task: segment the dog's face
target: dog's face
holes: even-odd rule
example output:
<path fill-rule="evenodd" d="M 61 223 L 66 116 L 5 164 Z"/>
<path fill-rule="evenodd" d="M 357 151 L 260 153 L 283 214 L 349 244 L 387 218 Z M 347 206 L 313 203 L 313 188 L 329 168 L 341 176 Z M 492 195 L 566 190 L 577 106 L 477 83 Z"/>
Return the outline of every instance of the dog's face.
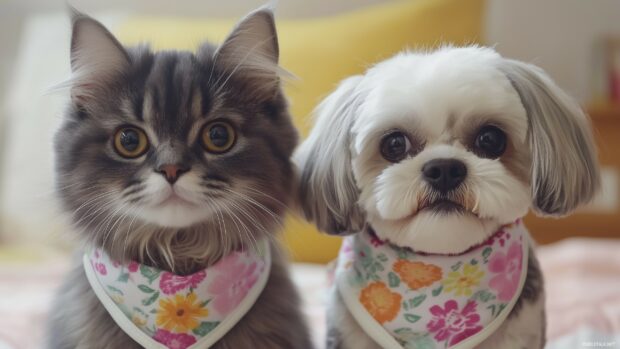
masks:
<path fill-rule="evenodd" d="M 550 80 L 534 67 L 502 58 L 491 49 L 471 48 L 446 48 L 430 54 L 401 54 L 370 69 L 365 75 L 348 79 L 322 105 L 315 129 L 299 151 L 297 158 L 302 169 L 301 198 L 306 215 L 328 233 L 351 233 L 368 223 L 382 239 L 420 251 L 436 253 L 459 253 L 484 240 L 500 226 L 525 215 L 532 203 L 539 212 L 550 214 L 564 214 L 579 203 L 590 199 L 598 184 L 595 155 L 587 120 L 577 107 Z"/>
<path fill-rule="evenodd" d="M 360 106 L 353 126 L 352 163 L 356 182 L 360 190 L 359 203 L 367 214 L 367 220 L 380 236 L 400 245 L 411 246 L 424 251 L 452 251 L 468 247 L 479 241 L 501 224 L 510 222 L 524 215 L 530 206 L 529 173 L 530 153 L 526 143 L 527 117 L 519 96 L 503 73 L 493 67 L 488 57 L 480 56 L 477 51 L 447 50 L 430 55 L 400 55 L 373 68 L 362 83 L 370 88 L 364 102 Z"/>

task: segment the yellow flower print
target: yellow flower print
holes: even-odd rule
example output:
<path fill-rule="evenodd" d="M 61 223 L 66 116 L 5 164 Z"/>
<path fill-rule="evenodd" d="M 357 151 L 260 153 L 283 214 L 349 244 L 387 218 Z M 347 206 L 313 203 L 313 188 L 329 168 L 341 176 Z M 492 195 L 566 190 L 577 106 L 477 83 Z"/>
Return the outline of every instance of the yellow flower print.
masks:
<path fill-rule="evenodd" d="M 157 326 L 161 327 L 167 330 L 182 333 L 192 330 L 198 327 L 200 323 L 199 318 L 208 316 L 209 312 L 196 298 L 196 296 L 193 292 L 185 296 L 178 294 L 173 298 L 163 299 L 159 301 L 159 308 L 157 312 L 156 322 Z"/>
<path fill-rule="evenodd" d="M 462 274 L 458 271 L 450 272 L 447 277 L 443 282 L 446 292 L 454 292 L 455 296 L 465 295 L 466 296 L 471 296 L 472 292 L 472 287 L 477 286 L 484 275 L 484 272 L 480 270 L 477 265 L 466 264 L 463 268 Z"/>
<path fill-rule="evenodd" d="M 139 327 L 143 327 L 147 323 L 147 319 L 141 314 L 136 312 L 134 312 L 131 319 L 134 324 Z"/>
<path fill-rule="evenodd" d="M 124 297 L 120 295 L 116 294 L 113 294 L 109 297 L 117 304 L 123 304 L 124 302 Z"/>

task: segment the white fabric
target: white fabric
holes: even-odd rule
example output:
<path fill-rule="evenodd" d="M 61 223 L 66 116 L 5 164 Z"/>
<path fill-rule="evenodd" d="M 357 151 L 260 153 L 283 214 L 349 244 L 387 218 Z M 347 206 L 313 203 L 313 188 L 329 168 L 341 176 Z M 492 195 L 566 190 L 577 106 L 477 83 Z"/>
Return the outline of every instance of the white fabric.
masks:
<path fill-rule="evenodd" d="M 206 269 L 187 276 L 181 276 L 134 262 L 123 264 L 113 261 L 101 249 L 95 249 L 84 255 L 83 264 L 87 277 L 94 292 L 116 323 L 133 339 L 147 349 L 207 349 L 219 340 L 250 310 L 265 287 L 270 272 L 271 262 L 271 253 L 268 241 L 262 240 L 257 248 L 234 252 Z"/>
<path fill-rule="evenodd" d="M 381 241 L 371 232 L 364 232 L 348 237 L 343 244 L 340 254 L 336 274 L 337 287 L 348 309 L 368 335 L 384 348 L 394 349 L 411 348 L 472 348 L 487 338 L 500 326 L 512 309 L 518 298 L 526 278 L 529 246 L 529 235 L 519 220 L 514 224 L 503 227 L 484 243 L 459 255 L 442 255 L 418 253 Z"/>

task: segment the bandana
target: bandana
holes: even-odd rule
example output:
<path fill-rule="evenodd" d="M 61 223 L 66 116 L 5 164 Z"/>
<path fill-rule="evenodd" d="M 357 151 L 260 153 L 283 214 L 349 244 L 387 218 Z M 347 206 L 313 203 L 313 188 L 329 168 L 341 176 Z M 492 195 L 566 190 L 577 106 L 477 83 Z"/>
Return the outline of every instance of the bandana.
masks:
<path fill-rule="evenodd" d="M 208 268 L 186 276 L 181 276 L 152 267 L 134 262 L 121 264 L 114 261 L 100 249 L 93 249 L 84 255 L 83 264 L 89 283 L 100 301 L 120 328 L 133 339 L 147 349 L 200 349 L 209 348 L 226 334 L 251 308 L 265 287 L 271 267 L 271 256 L 268 242 L 264 240 L 258 244 L 258 248 L 244 251 L 235 251 Z"/>
<path fill-rule="evenodd" d="M 473 348 L 487 338 L 503 323 L 519 297 L 527 274 L 528 246 L 528 232 L 519 220 L 513 224 L 503 227 L 482 244 L 458 255 L 444 255 L 417 253 L 409 249 L 400 248 L 380 240 L 371 232 L 364 232 L 347 237 L 344 241 L 339 256 L 336 274 L 336 284 L 347 308 L 365 332 L 383 348 L 399 349 Z"/>

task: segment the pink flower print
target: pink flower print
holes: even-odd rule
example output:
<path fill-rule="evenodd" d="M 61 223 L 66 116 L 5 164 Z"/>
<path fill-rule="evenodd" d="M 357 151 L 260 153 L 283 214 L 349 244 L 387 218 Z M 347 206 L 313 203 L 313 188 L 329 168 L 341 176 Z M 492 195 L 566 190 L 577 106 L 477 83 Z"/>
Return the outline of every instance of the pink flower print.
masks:
<path fill-rule="evenodd" d="M 504 247 L 504 243 L 506 236 L 506 231 L 502 228 L 494 234 L 481 245 L 484 246 L 492 246 L 495 242 L 495 241 L 499 239 L 500 245 Z"/>
<path fill-rule="evenodd" d="M 454 345 L 480 331 L 483 327 L 478 324 L 480 317 L 476 311 L 477 302 L 473 301 L 469 301 L 462 310 L 458 311 L 458 303 L 454 300 L 449 300 L 445 302 L 443 309 L 439 305 L 435 305 L 430 308 L 430 312 L 434 317 L 427 325 L 427 329 L 433 334 L 435 339 L 439 341 L 448 341 L 450 345 Z"/>
<path fill-rule="evenodd" d="M 506 253 L 500 251 L 493 254 L 489 260 L 488 267 L 490 272 L 498 274 L 490 278 L 489 286 L 496 291 L 498 300 L 505 302 L 511 300 L 518 288 L 519 284 L 522 265 L 522 248 L 519 242 L 513 242 Z"/>
<path fill-rule="evenodd" d="M 376 248 L 381 246 L 385 244 L 385 242 L 379 239 L 376 234 L 371 234 L 371 239 L 370 241 L 373 246 L 374 247 Z"/>
<path fill-rule="evenodd" d="M 256 261 L 248 265 L 239 259 L 239 255 L 236 253 L 228 256 L 221 260 L 216 267 L 218 274 L 214 279 L 211 284 L 208 291 L 214 295 L 213 307 L 219 314 L 227 314 L 237 306 L 243 299 L 258 279 L 257 265 Z"/>
<path fill-rule="evenodd" d="M 104 276 L 107 275 L 107 270 L 105 264 L 97 262 L 95 262 L 94 265 L 93 264 L 95 270 L 100 274 Z"/>
<path fill-rule="evenodd" d="M 183 333 L 179 334 L 175 334 L 163 329 L 158 329 L 153 338 L 156 341 L 165 345 L 170 349 L 185 349 L 192 345 L 192 344 L 196 343 L 196 338 L 191 335 L 185 334 Z"/>
<path fill-rule="evenodd" d="M 185 276 L 181 276 L 177 275 L 167 272 L 163 272 L 160 281 L 159 286 L 163 293 L 167 295 L 174 295 L 179 291 L 188 288 L 197 288 L 200 283 L 205 279 L 206 275 L 206 271 L 200 271 L 193 274 Z"/>
<path fill-rule="evenodd" d="M 130 273 L 132 273 L 138 271 L 139 267 L 139 264 L 136 262 L 135 261 L 131 261 L 128 265 L 127 268 Z"/>

